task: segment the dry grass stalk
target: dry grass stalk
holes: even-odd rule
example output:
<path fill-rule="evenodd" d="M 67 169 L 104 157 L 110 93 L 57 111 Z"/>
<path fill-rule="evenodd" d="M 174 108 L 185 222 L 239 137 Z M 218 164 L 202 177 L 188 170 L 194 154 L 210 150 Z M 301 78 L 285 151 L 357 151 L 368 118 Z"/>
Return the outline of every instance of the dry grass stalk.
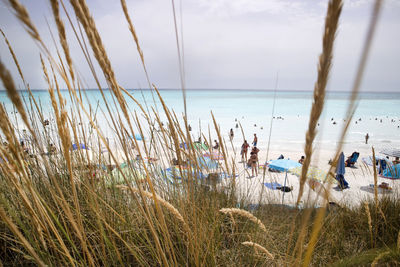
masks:
<path fill-rule="evenodd" d="M 364 202 L 364 205 L 366 212 L 368 223 L 369 230 L 370 232 L 371 246 L 373 246 L 373 239 L 372 224 L 372 220 L 370 212 L 369 206 L 367 202 Z"/>
<path fill-rule="evenodd" d="M 66 37 L 65 27 L 63 22 L 61 19 L 59 11 L 59 5 L 58 0 L 52 0 L 50 1 L 54 17 L 57 27 L 59 35 L 59 39 L 64 52 L 65 56 L 69 69 L 70 74 L 73 81 L 75 80 L 75 77 L 72 65 L 72 60 L 67 42 Z"/>
<path fill-rule="evenodd" d="M 374 180 L 374 194 L 375 204 L 378 209 L 378 194 L 377 173 L 376 164 L 373 164 Z M 373 147 L 372 148 L 372 162 L 375 163 L 376 161 L 375 155 L 375 151 Z"/>
<path fill-rule="evenodd" d="M 362 52 L 361 58 L 357 70 L 357 74 L 352 89 L 352 94 L 346 115 L 346 124 L 342 131 L 338 147 L 334 159 L 334 163 L 331 167 L 329 172 L 331 172 L 333 167 L 336 163 L 340 153 L 343 143 L 345 137 L 352 118 L 354 114 L 356 107 L 356 102 L 359 90 L 361 84 L 361 80 L 363 75 L 372 41 L 381 9 L 382 0 L 376 0 L 373 9 L 373 11 L 368 29 L 367 35 Z M 322 223 L 323 223 L 323 218 L 326 211 L 326 207 L 318 210 L 317 217 L 314 223 L 314 226 L 312 234 L 311 239 L 307 248 L 305 259 L 303 265 L 308 266 L 311 260 L 311 256 L 314 250 Z M 327 201 L 329 197 L 329 190 L 326 190 L 325 200 Z"/>
<path fill-rule="evenodd" d="M 243 244 L 241 245 L 249 246 L 247 247 L 252 247 L 257 251 L 264 253 L 265 255 L 271 259 L 274 259 L 274 255 L 270 253 L 267 249 L 260 245 L 256 243 L 250 241 L 246 241 L 241 243 Z"/>
<path fill-rule="evenodd" d="M 236 214 L 249 219 L 251 221 L 258 225 L 264 232 L 267 232 L 267 230 L 265 226 L 259 219 L 249 212 L 248 211 L 236 208 L 224 208 L 219 210 L 221 213 L 228 214 Z"/>
<path fill-rule="evenodd" d="M 150 192 L 149 192 L 141 190 L 135 188 L 122 185 L 118 185 L 117 187 L 121 189 L 128 190 L 132 190 L 135 192 L 143 194 L 146 197 L 154 200 L 155 197 L 159 203 L 167 209 L 184 225 L 185 229 L 185 230 L 189 231 L 189 228 L 186 222 L 183 217 L 177 209 L 171 204 L 167 201 L 162 198 L 158 195 L 156 194 L 154 198 L 154 195 Z"/>
<path fill-rule="evenodd" d="M 130 124 L 130 119 L 125 100 L 122 95 L 115 77 L 115 75 L 105 49 L 101 38 L 98 32 L 93 18 L 90 13 L 85 0 L 71 0 L 70 2 L 74 10 L 77 17 L 81 23 L 85 31 L 93 51 L 94 55 L 98 62 L 111 89 L 116 97 L 122 111 L 129 124 Z"/>
<path fill-rule="evenodd" d="M 27 31 L 31 36 L 33 38 L 38 41 L 42 43 L 40 36 L 36 28 L 32 22 L 30 18 L 29 14 L 26 9 L 22 4 L 20 4 L 18 0 L 9 0 L 9 2 L 17 17 L 24 25 Z"/>
<path fill-rule="evenodd" d="M 29 122 L 28 117 L 26 113 L 21 99 L 10 73 L 3 64 L 0 59 L 0 78 L 2 81 L 7 92 L 7 94 L 10 99 L 17 109 L 23 121 L 31 133 L 32 132 L 33 132 Z"/>
<path fill-rule="evenodd" d="M 0 29 L 1 34 L 2 34 L 9 49 L 10 53 L 11 54 L 18 71 L 21 78 L 24 84 L 26 84 L 25 79 L 20 66 L 15 54 L 10 43 L 9 42 L 4 32 Z"/>
<path fill-rule="evenodd" d="M 325 30 L 323 40 L 323 51 L 319 58 L 318 73 L 318 77 L 314 89 L 314 98 L 311 110 L 309 124 L 306 136 L 306 141 L 304 150 L 305 154 L 305 159 L 302 168 L 298 198 L 297 199 L 297 204 L 299 203 L 303 194 L 305 182 L 307 178 L 307 173 L 311 160 L 313 146 L 313 142 L 317 133 L 316 126 L 322 112 L 324 104 L 326 91 L 326 87 L 332 62 L 333 46 L 335 38 L 342 7 L 342 0 L 333 0 L 329 2 L 325 23 Z"/>

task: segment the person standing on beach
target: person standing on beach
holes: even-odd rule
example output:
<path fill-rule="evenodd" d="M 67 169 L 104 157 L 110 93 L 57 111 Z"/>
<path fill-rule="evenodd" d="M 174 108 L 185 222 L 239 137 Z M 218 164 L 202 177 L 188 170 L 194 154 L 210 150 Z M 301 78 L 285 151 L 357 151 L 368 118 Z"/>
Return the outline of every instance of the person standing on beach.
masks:
<path fill-rule="evenodd" d="M 365 137 L 365 144 L 368 144 L 369 134 L 367 133 Z"/>
<path fill-rule="evenodd" d="M 232 141 L 234 136 L 234 133 L 232 127 L 230 130 L 230 141 Z"/>
<path fill-rule="evenodd" d="M 256 153 L 255 152 L 251 152 L 250 158 L 250 162 L 252 170 L 252 175 L 254 178 L 254 174 L 255 172 L 256 176 L 258 175 L 257 170 L 258 157 Z"/>
<path fill-rule="evenodd" d="M 249 146 L 249 143 L 248 145 L 247 140 L 245 140 L 241 147 L 241 151 L 242 161 L 242 163 L 245 158 L 246 161 L 247 163 L 247 154 Z"/>
<path fill-rule="evenodd" d="M 255 133 L 254 136 L 253 143 L 252 143 L 255 148 L 257 145 L 258 138 L 257 137 Z"/>

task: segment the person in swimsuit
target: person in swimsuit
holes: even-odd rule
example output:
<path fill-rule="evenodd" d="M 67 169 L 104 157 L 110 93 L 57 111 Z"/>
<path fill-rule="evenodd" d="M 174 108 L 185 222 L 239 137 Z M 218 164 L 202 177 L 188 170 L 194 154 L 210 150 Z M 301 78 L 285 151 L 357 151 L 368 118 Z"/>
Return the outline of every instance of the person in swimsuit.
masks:
<path fill-rule="evenodd" d="M 245 159 L 247 163 L 247 154 L 249 146 L 249 143 L 248 145 L 247 141 L 246 139 L 242 145 L 241 149 L 241 153 L 242 161 Z"/>
<path fill-rule="evenodd" d="M 258 175 L 257 171 L 257 167 L 258 159 L 257 154 L 255 152 L 251 152 L 250 155 L 250 159 L 252 171 L 252 175 L 254 178 L 254 174 L 255 172 L 256 176 Z"/>
<path fill-rule="evenodd" d="M 252 143 L 255 148 L 257 145 L 258 139 L 255 133 L 254 136 L 253 143 Z"/>

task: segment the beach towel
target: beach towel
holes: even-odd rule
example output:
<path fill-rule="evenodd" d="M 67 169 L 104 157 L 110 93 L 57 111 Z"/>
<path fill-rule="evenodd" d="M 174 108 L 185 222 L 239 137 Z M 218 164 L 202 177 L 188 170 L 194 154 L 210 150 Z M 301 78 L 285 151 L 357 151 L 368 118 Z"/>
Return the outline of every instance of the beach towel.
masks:
<path fill-rule="evenodd" d="M 277 190 L 277 189 L 282 187 L 282 185 L 276 182 L 271 182 L 273 183 L 264 183 L 264 185 L 268 188 L 273 190 Z"/>

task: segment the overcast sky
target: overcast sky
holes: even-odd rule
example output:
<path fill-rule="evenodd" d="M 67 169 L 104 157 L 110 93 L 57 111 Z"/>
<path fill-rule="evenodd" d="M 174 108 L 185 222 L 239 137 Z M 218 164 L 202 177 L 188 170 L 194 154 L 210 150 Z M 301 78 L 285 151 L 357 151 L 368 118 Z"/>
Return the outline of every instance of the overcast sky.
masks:
<path fill-rule="evenodd" d="M 276 73 L 279 72 L 278 90 L 312 90 L 317 76 L 317 64 L 318 56 L 321 51 L 322 33 L 328 0 L 202 0 L 175 0 L 178 18 L 180 24 L 180 3 L 182 3 L 183 31 L 186 80 L 186 87 L 192 89 L 274 89 Z M 171 0 L 127 0 L 129 11 L 137 32 L 151 80 L 160 88 L 180 88 L 177 53 Z M 89 0 L 88 4 L 94 17 L 119 82 L 127 88 L 146 88 L 147 84 L 132 37 L 128 29 L 119 1 L 103 0 Z M 362 87 L 364 91 L 400 91 L 400 0 L 386 0 L 373 44 Z M 369 0 L 346 0 L 344 5 L 335 46 L 334 59 L 330 82 L 328 86 L 329 90 L 350 90 L 369 20 L 373 2 Z M 41 69 L 38 49 L 5 4 L 0 2 L 0 26 L 7 35 L 14 48 L 25 75 L 32 88 L 46 88 Z M 50 48 L 54 49 L 46 22 L 46 17 L 55 34 L 56 30 L 48 1 L 40 0 L 21 1 L 26 6 L 40 33 Z M 94 88 L 95 84 L 69 25 L 63 12 L 64 21 L 67 26 L 67 34 L 75 65 L 88 87 Z M 22 86 L 3 39 L 0 39 L 0 58 L 12 72 L 19 86 Z"/>

